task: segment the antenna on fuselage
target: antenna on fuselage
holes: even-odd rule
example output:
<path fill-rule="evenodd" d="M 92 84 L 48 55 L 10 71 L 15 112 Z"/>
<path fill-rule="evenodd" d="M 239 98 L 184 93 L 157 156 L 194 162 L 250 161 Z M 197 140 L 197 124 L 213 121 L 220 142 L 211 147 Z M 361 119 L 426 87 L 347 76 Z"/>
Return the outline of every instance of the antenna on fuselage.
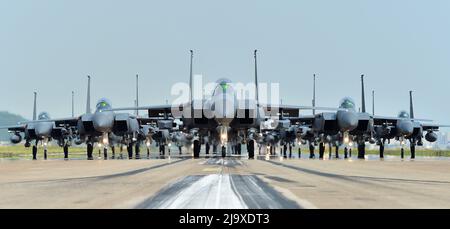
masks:
<path fill-rule="evenodd" d="M 414 119 L 414 114 L 413 99 L 413 91 L 411 91 L 409 92 L 410 96 L 410 118 Z"/>
<path fill-rule="evenodd" d="M 72 110 L 72 117 L 74 117 L 74 91 L 72 91 L 72 102 L 71 100 L 72 108 L 71 106 Z"/>
<path fill-rule="evenodd" d="M 88 76 L 88 80 L 87 95 L 86 110 L 86 114 L 91 114 L 90 98 L 90 86 L 91 76 L 88 75 L 87 78 Z"/>
<path fill-rule="evenodd" d="M 36 120 L 37 116 L 37 101 L 36 103 L 37 97 L 37 92 L 34 92 L 34 98 L 33 113 L 33 120 Z"/>
<path fill-rule="evenodd" d="M 361 79 L 362 95 L 361 93 L 362 99 L 361 97 L 362 101 L 362 105 L 361 109 L 362 113 L 366 113 L 365 95 L 364 80 L 364 75 L 365 74 L 361 75 Z"/>
<path fill-rule="evenodd" d="M 135 112 L 136 116 L 139 116 L 139 110 L 138 112 L 139 102 L 139 76 L 140 75 L 136 74 L 136 98 L 135 102 L 136 110 Z"/>
<path fill-rule="evenodd" d="M 374 117 L 375 115 L 375 92 L 373 89 L 372 94 L 372 113 Z"/>
<path fill-rule="evenodd" d="M 312 111 L 314 116 L 316 113 L 315 107 L 316 105 L 316 74 L 313 74 L 313 97 L 312 102 L 313 109 Z"/>
<path fill-rule="evenodd" d="M 191 111 L 191 118 L 193 118 L 194 111 L 193 110 L 193 77 L 193 54 L 194 54 L 193 50 L 190 50 L 190 71 L 189 88 L 189 100 Z"/>
<path fill-rule="evenodd" d="M 255 63 L 254 61 L 255 69 L 255 88 L 256 92 L 255 93 L 257 106 L 259 106 L 259 91 L 258 82 L 257 65 L 257 50 L 254 50 L 254 59 Z"/>

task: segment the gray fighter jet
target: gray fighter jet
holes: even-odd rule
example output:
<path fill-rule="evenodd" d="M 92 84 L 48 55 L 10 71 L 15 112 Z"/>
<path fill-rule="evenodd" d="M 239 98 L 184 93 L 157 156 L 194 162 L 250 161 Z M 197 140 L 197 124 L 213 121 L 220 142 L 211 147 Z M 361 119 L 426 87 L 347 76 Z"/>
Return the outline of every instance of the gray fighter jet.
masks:
<path fill-rule="evenodd" d="M 87 98 L 86 113 L 78 117 L 76 126 L 77 130 L 77 135 L 76 144 L 87 143 L 87 159 L 92 161 L 94 145 L 96 143 L 103 148 L 104 159 L 108 159 L 108 147 L 111 147 L 113 154 L 113 159 L 115 156 L 115 143 L 119 143 L 126 144 L 129 157 L 131 160 L 133 146 L 137 141 L 140 130 L 140 125 L 136 117 L 136 116 L 126 113 L 116 113 L 110 109 L 112 109 L 112 104 L 108 99 L 104 98 L 100 99 L 97 103 L 95 112 L 91 114 L 90 101 L 90 83 L 91 77 L 88 75 L 88 83 Z M 136 148 L 136 158 L 140 159 L 139 148 L 139 144 Z"/>
<path fill-rule="evenodd" d="M 348 97 L 343 98 L 339 104 L 339 108 L 332 112 L 325 112 L 316 114 L 313 110 L 313 116 L 306 116 L 293 119 L 302 126 L 310 127 L 303 137 L 303 139 L 308 141 L 310 152 L 310 158 L 314 158 L 315 145 L 319 144 L 319 158 L 323 160 L 325 151 L 325 144 L 329 145 L 330 152 L 329 153 L 331 158 L 332 150 L 332 146 L 336 147 L 336 157 L 339 158 L 339 148 L 341 145 L 345 145 L 344 154 L 346 159 L 351 150 L 354 141 L 358 144 L 358 149 L 364 148 L 365 142 L 369 140 L 373 143 L 372 137 L 373 123 L 370 114 L 367 113 L 365 108 L 364 75 L 361 76 L 362 94 L 362 111 L 358 112 L 356 109 L 356 104 L 352 98 Z M 315 76 L 314 74 L 313 105 L 316 103 L 315 94 Z M 363 157 L 364 151 L 358 150 L 358 157 Z"/>
<path fill-rule="evenodd" d="M 434 142 L 437 140 L 437 136 L 436 132 L 442 127 L 447 127 L 447 125 L 443 125 L 430 123 L 432 120 L 416 119 L 414 115 L 413 96 L 413 92 L 409 91 L 410 105 L 410 113 L 402 110 L 397 117 L 391 117 L 373 116 L 375 128 L 374 129 L 375 135 L 379 149 L 380 158 L 384 158 L 384 150 L 386 141 L 390 142 L 390 140 L 394 139 L 399 141 L 401 145 L 401 157 L 404 158 L 404 146 L 408 140 L 410 143 L 411 160 L 415 158 L 415 154 L 416 146 L 423 146 L 423 137 L 429 142 Z"/>
<path fill-rule="evenodd" d="M 47 146 L 50 140 L 57 140 L 59 146 L 63 147 L 64 155 L 64 159 L 68 159 L 69 147 L 72 142 L 72 138 L 74 130 L 72 127 L 74 124 L 73 120 L 65 119 L 52 120 L 47 112 L 42 112 L 37 115 L 37 93 L 34 92 L 33 121 L 22 122 L 15 126 L 0 127 L 3 129 L 7 129 L 12 134 L 10 141 L 14 144 L 18 144 L 25 138 L 25 147 L 29 148 L 32 144 L 32 154 L 33 160 L 37 160 L 38 144 L 42 143 L 44 154 L 44 159 L 46 160 L 48 155 L 47 152 Z"/>

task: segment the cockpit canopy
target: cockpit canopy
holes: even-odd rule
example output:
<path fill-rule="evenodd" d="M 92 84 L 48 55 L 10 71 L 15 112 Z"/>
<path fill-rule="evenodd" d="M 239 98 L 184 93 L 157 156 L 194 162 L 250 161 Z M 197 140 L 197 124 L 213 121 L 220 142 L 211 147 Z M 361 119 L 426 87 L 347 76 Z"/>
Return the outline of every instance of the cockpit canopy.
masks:
<path fill-rule="evenodd" d="M 38 120 L 48 120 L 50 119 L 50 115 L 46 112 L 41 112 L 38 116 Z"/>
<path fill-rule="evenodd" d="M 355 101 L 352 98 L 346 97 L 341 100 L 339 108 L 355 110 L 356 105 Z"/>
<path fill-rule="evenodd" d="M 409 113 L 405 111 L 401 111 L 398 116 L 400 118 L 410 118 L 410 117 Z"/>
<path fill-rule="evenodd" d="M 100 99 L 97 103 L 96 107 L 96 111 L 102 111 L 108 109 L 112 109 L 111 103 L 108 99 L 104 98 Z"/>
<path fill-rule="evenodd" d="M 218 79 L 220 80 L 216 81 L 217 85 L 214 90 L 213 95 L 213 96 L 216 95 L 228 93 L 231 93 L 229 92 L 234 90 L 233 89 L 231 85 L 231 81 L 227 79 Z"/>

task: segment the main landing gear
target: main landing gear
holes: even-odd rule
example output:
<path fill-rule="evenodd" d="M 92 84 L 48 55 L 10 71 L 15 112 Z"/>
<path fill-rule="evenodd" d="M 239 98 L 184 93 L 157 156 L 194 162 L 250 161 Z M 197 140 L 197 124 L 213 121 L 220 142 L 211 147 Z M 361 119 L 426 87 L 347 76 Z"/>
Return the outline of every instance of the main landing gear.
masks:
<path fill-rule="evenodd" d="M 310 159 L 314 159 L 315 157 L 315 151 L 314 153 L 315 149 L 315 147 L 311 142 L 309 145 L 310 156 L 309 157 Z"/>
<path fill-rule="evenodd" d="M 254 145 L 254 140 L 250 140 L 249 142 L 248 140 L 247 146 L 247 150 L 249 159 L 254 159 L 255 145 L 254 147 L 255 143 Z"/>
<path fill-rule="evenodd" d="M 94 148 L 93 143 L 87 143 L 87 160 L 93 160 L 93 152 Z"/>
<path fill-rule="evenodd" d="M 68 145 L 64 145 L 63 149 L 64 153 L 64 160 L 68 160 L 69 148 L 69 146 Z"/>
<path fill-rule="evenodd" d="M 193 156 L 194 158 L 198 158 L 200 157 L 201 145 L 199 140 L 195 140 L 193 144 Z"/>
<path fill-rule="evenodd" d="M 347 159 L 352 157 L 352 148 L 348 148 L 347 145 L 344 149 L 344 158 Z"/>
<path fill-rule="evenodd" d="M 33 144 L 32 151 L 33 160 L 37 160 L 37 147 L 38 146 L 34 145 Z"/>
<path fill-rule="evenodd" d="M 366 146 L 364 141 L 362 141 L 358 143 L 358 159 L 365 159 L 365 150 Z"/>

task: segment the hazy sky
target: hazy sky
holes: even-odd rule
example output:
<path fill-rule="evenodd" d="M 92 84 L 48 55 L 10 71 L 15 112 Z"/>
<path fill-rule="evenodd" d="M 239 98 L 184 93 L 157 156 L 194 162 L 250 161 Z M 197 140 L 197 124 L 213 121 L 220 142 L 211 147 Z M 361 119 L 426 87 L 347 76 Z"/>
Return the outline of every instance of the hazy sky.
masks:
<path fill-rule="evenodd" d="M 44 0 L 0 0 L 0 109 L 20 114 L 31 119 L 33 90 L 39 92 L 38 111 L 46 110 L 54 117 L 67 117 L 71 114 L 70 102 L 72 89 L 76 94 L 76 114 L 82 114 L 85 108 L 86 74 L 92 75 L 92 106 L 99 97 L 109 97 L 115 107 L 134 105 L 134 75 L 139 72 L 141 79 L 140 105 L 163 104 L 166 99 L 172 100 L 170 89 L 174 83 L 189 80 L 189 48 L 196 51 L 194 73 L 204 75 L 209 80 L 225 77 L 235 81 L 250 82 L 253 78 L 253 49 L 259 49 L 259 75 L 262 82 L 279 82 L 284 103 L 311 105 L 312 73 L 318 74 L 317 105 L 335 107 L 343 96 L 351 96 L 360 104 L 360 73 L 366 74 L 368 108 L 371 107 L 370 93 L 373 88 L 377 94 L 377 115 L 397 115 L 400 109 L 408 109 L 408 90 L 415 90 L 415 111 L 418 118 L 429 118 L 445 123 L 450 123 L 449 89 L 450 83 L 450 1 L 377 0 L 305 1 L 210 1 L 182 1 Z"/>

